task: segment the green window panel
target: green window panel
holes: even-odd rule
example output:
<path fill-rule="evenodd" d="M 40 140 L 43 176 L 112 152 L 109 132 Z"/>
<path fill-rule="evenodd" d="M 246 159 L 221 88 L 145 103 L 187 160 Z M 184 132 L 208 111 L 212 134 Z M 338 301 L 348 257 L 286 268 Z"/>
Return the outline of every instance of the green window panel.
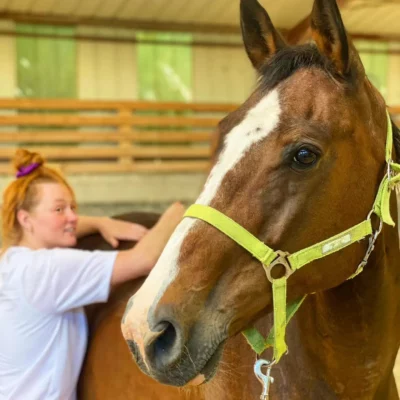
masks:
<path fill-rule="evenodd" d="M 368 77 L 373 84 L 381 93 L 385 98 L 387 94 L 389 63 L 390 54 L 388 53 L 389 47 L 388 43 L 384 42 L 370 41 L 356 41 L 355 44 L 360 54 L 361 59 L 363 63 Z M 375 53 L 367 52 L 372 50 L 377 52 Z"/>
<path fill-rule="evenodd" d="M 18 97 L 41 98 L 76 98 L 77 88 L 76 51 L 76 41 L 72 39 L 20 36 L 16 38 Z M 67 35 L 71 36 L 75 34 L 75 28 L 71 27 L 25 24 L 17 24 L 16 29 L 17 33 L 53 35 Z"/>
<path fill-rule="evenodd" d="M 143 42 L 137 45 L 139 99 L 153 101 L 179 101 L 188 102 L 192 101 L 192 71 L 193 57 L 191 45 L 193 35 L 189 34 L 159 33 L 148 33 L 144 32 L 137 35 L 138 40 Z M 188 43 L 188 45 L 174 45 L 167 43 L 175 41 Z M 157 44 L 151 43 L 145 43 L 146 40 L 157 41 Z"/>

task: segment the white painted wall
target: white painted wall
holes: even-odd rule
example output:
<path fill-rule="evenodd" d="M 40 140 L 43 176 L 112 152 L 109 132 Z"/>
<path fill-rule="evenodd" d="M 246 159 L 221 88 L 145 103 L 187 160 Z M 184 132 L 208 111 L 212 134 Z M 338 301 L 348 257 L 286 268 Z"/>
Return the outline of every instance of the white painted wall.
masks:
<path fill-rule="evenodd" d="M 133 100 L 137 98 L 136 65 L 136 45 L 132 43 L 102 42 L 88 41 L 79 41 L 77 47 L 78 96 L 80 99 L 127 100 Z M 106 36 L 130 38 L 134 38 L 134 34 L 131 30 L 117 29 L 112 29 L 80 26 L 77 30 L 77 34 L 81 35 L 106 37 Z"/>
<path fill-rule="evenodd" d="M 387 93 L 387 101 L 390 106 L 400 106 L 400 54 L 391 54 L 389 58 L 388 84 Z M 400 51 L 400 43 L 389 43 L 389 49 L 392 50 Z"/>
<path fill-rule="evenodd" d="M 193 47 L 193 101 L 198 102 L 227 103 L 241 103 L 248 97 L 255 85 L 256 81 L 256 74 L 245 52 L 244 48 L 210 47 Z"/>
<path fill-rule="evenodd" d="M 15 37 L 7 36 L 0 36 L 0 97 L 15 97 L 17 93 L 16 54 L 16 41 Z M 0 30 L 14 30 L 15 26 L 14 21 L 0 20 Z"/>

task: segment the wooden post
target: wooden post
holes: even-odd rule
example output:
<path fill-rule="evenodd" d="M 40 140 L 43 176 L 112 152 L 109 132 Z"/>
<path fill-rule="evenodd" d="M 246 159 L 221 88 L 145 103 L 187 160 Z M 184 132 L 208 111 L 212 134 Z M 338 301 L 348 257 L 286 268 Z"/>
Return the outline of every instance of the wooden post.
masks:
<path fill-rule="evenodd" d="M 129 139 L 129 135 L 132 131 L 131 125 L 124 120 L 132 116 L 132 110 L 128 108 L 121 108 L 119 111 L 119 116 L 121 119 L 118 132 L 122 136 L 128 137 L 125 139 L 119 139 L 119 147 L 121 150 L 122 155 L 119 158 L 119 164 L 128 166 L 132 166 L 134 161 L 132 157 L 128 155 L 125 155 L 126 150 L 131 149 L 132 145 Z"/>

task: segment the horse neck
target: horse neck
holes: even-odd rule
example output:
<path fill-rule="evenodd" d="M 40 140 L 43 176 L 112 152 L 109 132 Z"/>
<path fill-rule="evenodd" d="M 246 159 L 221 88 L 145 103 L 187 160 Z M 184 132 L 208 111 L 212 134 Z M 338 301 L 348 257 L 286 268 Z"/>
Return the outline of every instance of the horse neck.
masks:
<path fill-rule="evenodd" d="M 355 278 L 344 283 L 336 288 L 310 296 L 300 309 L 288 331 L 288 342 L 291 356 L 286 357 L 281 370 L 287 380 L 294 373 L 296 383 L 304 384 L 307 394 L 312 386 L 319 394 L 312 398 L 347 398 L 357 399 L 382 398 L 389 399 L 396 398 L 392 372 L 395 359 L 400 342 L 400 332 L 398 328 L 398 319 L 400 315 L 400 265 L 399 240 L 397 228 L 385 226 L 368 263 L 363 272 Z M 299 372 L 304 370 L 304 376 L 299 380 Z M 392 206 L 393 212 L 395 207 L 394 198 Z"/>
<path fill-rule="evenodd" d="M 361 274 L 334 289 L 308 296 L 303 304 L 288 326 L 286 339 L 290 351 L 271 372 L 276 382 L 271 387 L 273 399 L 288 398 L 292 400 L 349 398 L 354 399 L 398 399 L 392 371 L 400 340 L 400 333 L 397 322 L 400 316 L 400 265 L 399 238 L 397 229 L 385 226 L 367 265 Z M 204 386 L 203 398 L 207 400 L 215 398 L 222 400 L 251 400 L 258 397 L 262 388 L 254 375 L 253 370 L 255 355 L 242 336 L 238 335 L 227 342 L 223 358 L 223 364 L 216 378 L 209 384 Z M 256 325 L 265 335 L 270 330 L 273 315 L 269 314 L 257 321 Z M 393 199 L 392 212 L 397 207 Z"/>

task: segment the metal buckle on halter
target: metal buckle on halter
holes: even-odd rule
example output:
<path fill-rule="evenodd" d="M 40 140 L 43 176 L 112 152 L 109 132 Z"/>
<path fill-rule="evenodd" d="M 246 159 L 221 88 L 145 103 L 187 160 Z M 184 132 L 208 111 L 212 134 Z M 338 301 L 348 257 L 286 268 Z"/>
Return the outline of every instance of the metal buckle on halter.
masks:
<path fill-rule="evenodd" d="M 271 262 L 268 266 L 264 265 L 263 266 L 265 270 L 268 279 L 271 283 L 277 278 L 273 278 L 271 273 L 273 268 L 278 265 L 282 265 L 285 269 L 285 274 L 281 277 L 285 277 L 287 278 L 294 272 L 290 265 L 290 263 L 288 259 L 289 253 L 277 250 L 276 252 L 278 256 L 275 260 Z"/>
<path fill-rule="evenodd" d="M 267 400 L 269 399 L 269 395 L 270 385 L 274 382 L 274 378 L 270 376 L 271 372 L 271 368 L 275 365 L 275 361 L 270 362 L 263 359 L 259 359 L 261 360 L 257 360 L 254 366 L 254 372 L 256 376 L 259 381 L 263 386 L 263 390 L 261 396 L 260 395 L 260 400 Z M 264 366 L 267 370 L 265 374 L 261 371 Z"/>
<path fill-rule="evenodd" d="M 391 178 L 393 177 L 394 173 L 394 172 L 391 167 L 391 165 L 393 162 L 393 161 L 391 158 L 388 162 L 387 160 L 387 173 L 386 173 L 388 180 L 388 185 L 390 189 L 391 183 Z"/>
<path fill-rule="evenodd" d="M 393 170 L 391 166 L 394 162 L 393 160 L 389 160 L 387 163 L 387 173 L 386 173 L 388 180 L 388 185 L 389 189 L 393 190 L 397 187 L 396 186 L 400 184 L 400 182 L 399 182 L 392 184 L 391 181 L 392 178 L 399 174 L 399 172 Z"/>
<path fill-rule="evenodd" d="M 363 259 L 357 268 L 356 272 L 350 277 L 353 278 L 362 272 L 368 261 L 370 256 L 373 251 L 375 247 L 375 243 L 377 239 L 383 228 L 383 221 L 378 216 L 379 220 L 379 226 L 377 230 L 370 236 L 369 240 L 369 244 L 366 252 Z M 367 220 L 371 220 L 372 214 L 373 216 L 374 212 L 372 209 L 368 215 Z"/>

